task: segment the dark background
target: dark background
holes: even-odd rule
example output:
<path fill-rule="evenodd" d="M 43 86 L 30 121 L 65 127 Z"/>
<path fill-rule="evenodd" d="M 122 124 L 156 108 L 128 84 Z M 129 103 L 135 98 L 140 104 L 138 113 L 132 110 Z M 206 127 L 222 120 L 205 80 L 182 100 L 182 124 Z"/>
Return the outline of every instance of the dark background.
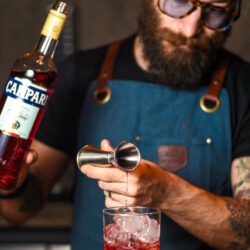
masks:
<path fill-rule="evenodd" d="M 91 48 L 105 44 L 113 40 L 124 37 L 134 32 L 137 26 L 137 18 L 140 2 L 142 0 L 71 0 L 74 5 L 74 12 L 71 18 L 70 29 L 73 27 L 73 33 L 68 29 L 67 35 L 70 35 L 70 43 L 74 45 L 75 49 L 84 49 Z M 46 0 L 0 0 L 0 7 L 1 11 L 0 18 L 0 91 L 4 87 L 11 67 L 16 58 L 24 52 L 32 49 L 39 38 L 39 34 L 47 14 L 48 7 L 54 1 Z M 68 243 L 70 233 L 72 208 L 69 202 L 62 199 L 61 201 L 53 202 L 48 203 L 38 217 L 30 221 L 23 230 L 8 230 L 8 226 L 2 217 L 0 217 L 0 249 L 12 250 L 23 249 L 58 249 L 60 248 L 52 248 L 51 244 L 57 243 L 60 244 Z M 242 18 L 236 23 L 232 34 L 226 46 L 250 62 L 250 34 L 249 30 L 250 22 L 250 4 L 249 0 L 245 0 L 242 12 Z M 68 182 L 72 173 L 69 168 L 68 172 L 63 176 L 64 180 L 56 184 L 52 192 L 55 196 L 59 197 L 71 183 Z M 32 245 L 28 248 L 26 245 L 22 248 L 22 244 L 27 243 L 43 243 L 42 247 L 36 248 Z M 7 246 L 2 244 L 11 242 L 19 245 Z M 73 49 L 69 47 L 69 52 Z M 67 245 L 65 249 L 70 249 Z"/>
<path fill-rule="evenodd" d="M 74 19 L 75 27 L 75 44 L 77 49 L 83 49 L 95 47 L 119 38 L 126 36 L 136 30 L 137 22 L 136 20 L 140 4 L 140 0 L 71 0 L 75 7 Z M 24 52 L 33 48 L 37 40 L 46 15 L 47 9 L 49 5 L 53 1 L 45 0 L 0 0 L 0 7 L 1 11 L 0 20 L 0 84 L 0 88 L 5 84 L 11 67 L 17 56 Z M 246 59 L 250 61 L 250 51 L 249 47 L 250 41 L 250 35 L 249 31 L 250 21 L 250 4 L 247 0 L 243 7 L 241 19 L 236 24 L 231 37 L 226 46 Z"/>

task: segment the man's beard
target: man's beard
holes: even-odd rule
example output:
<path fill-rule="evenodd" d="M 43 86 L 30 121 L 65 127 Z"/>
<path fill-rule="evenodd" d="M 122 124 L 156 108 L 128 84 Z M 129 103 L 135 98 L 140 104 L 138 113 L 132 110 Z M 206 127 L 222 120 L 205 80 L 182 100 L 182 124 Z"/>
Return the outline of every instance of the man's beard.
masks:
<path fill-rule="evenodd" d="M 139 19 L 139 35 L 143 44 L 143 51 L 144 59 L 149 62 L 149 66 L 148 71 L 154 80 L 154 82 L 167 85 L 174 88 L 181 89 L 194 89 L 199 87 L 199 86 L 208 84 L 217 61 L 218 55 L 218 51 L 225 42 L 230 33 L 230 30 L 223 32 L 216 31 L 212 37 L 208 37 L 203 30 L 193 37 L 188 38 L 181 34 L 177 34 L 167 28 L 160 28 L 160 24 L 159 17 L 152 2 L 148 0 L 142 0 L 142 10 Z"/>

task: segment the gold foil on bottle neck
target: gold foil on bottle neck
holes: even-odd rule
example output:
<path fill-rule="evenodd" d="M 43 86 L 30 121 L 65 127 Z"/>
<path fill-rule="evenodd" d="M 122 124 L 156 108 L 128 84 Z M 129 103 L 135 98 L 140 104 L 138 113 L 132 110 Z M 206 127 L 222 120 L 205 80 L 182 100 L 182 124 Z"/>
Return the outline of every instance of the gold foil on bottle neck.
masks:
<path fill-rule="evenodd" d="M 51 38 L 57 41 L 60 35 L 67 18 L 68 17 L 64 14 L 52 9 L 50 11 L 45 23 L 41 32 L 41 35 L 43 35 Z"/>

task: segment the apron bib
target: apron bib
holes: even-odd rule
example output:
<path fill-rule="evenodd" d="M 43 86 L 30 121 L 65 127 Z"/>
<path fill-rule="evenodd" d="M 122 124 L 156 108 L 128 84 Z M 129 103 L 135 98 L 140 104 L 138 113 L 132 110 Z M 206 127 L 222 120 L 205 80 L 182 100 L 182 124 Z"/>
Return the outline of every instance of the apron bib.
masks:
<path fill-rule="evenodd" d="M 228 93 L 222 89 L 220 95 L 220 107 L 216 112 L 210 113 L 204 112 L 199 105 L 201 97 L 207 92 L 206 86 L 195 92 L 180 90 L 176 91 L 166 86 L 135 81 L 115 80 L 109 80 L 109 87 L 112 93 L 111 99 L 104 105 L 100 105 L 94 100 L 93 95 L 97 85 L 96 81 L 92 82 L 89 88 L 83 104 L 78 135 L 78 149 L 87 143 L 100 148 L 100 141 L 105 138 L 110 140 L 112 145 L 116 146 L 122 141 L 127 140 L 137 145 L 141 153 L 142 157 L 165 167 L 163 154 L 166 146 L 177 147 L 184 150 L 187 160 L 179 167 L 174 164 L 174 173 L 195 185 L 219 195 L 231 195 L 230 182 L 231 148 L 231 135 L 229 101 Z M 103 250 L 102 211 L 105 205 L 103 192 L 98 186 L 97 181 L 86 177 L 77 170 L 76 175 L 76 184 L 74 200 L 74 208 L 72 239 L 72 250 Z M 188 233 L 166 216 L 162 214 L 161 237 L 161 249 L 179 250 L 212 249 Z"/>

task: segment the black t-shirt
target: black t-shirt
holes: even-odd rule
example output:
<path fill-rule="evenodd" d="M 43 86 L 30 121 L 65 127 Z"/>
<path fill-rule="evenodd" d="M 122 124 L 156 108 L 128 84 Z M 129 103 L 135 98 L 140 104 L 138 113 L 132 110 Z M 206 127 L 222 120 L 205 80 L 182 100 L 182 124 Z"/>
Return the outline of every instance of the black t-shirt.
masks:
<path fill-rule="evenodd" d="M 86 51 L 80 51 L 75 53 L 62 63 L 59 68 L 59 76 L 55 85 L 55 91 L 44 117 L 36 137 L 39 140 L 55 148 L 75 157 L 77 150 L 77 139 L 78 123 L 83 100 L 88 87 L 91 82 L 97 78 L 108 46 L 104 46 L 99 48 Z M 244 156 L 250 156 L 250 63 L 245 62 L 234 54 L 231 59 L 227 76 L 223 88 L 226 88 L 229 94 L 231 107 L 231 121 L 233 144 L 232 153 L 233 159 Z M 113 79 L 131 80 L 135 80 L 152 83 L 152 76 L 139 68 L 135 61 L 133 53 L 133 49 L 134 35 L 124 41 L 119 51 L 114 68 L 113 75 Z"/>

